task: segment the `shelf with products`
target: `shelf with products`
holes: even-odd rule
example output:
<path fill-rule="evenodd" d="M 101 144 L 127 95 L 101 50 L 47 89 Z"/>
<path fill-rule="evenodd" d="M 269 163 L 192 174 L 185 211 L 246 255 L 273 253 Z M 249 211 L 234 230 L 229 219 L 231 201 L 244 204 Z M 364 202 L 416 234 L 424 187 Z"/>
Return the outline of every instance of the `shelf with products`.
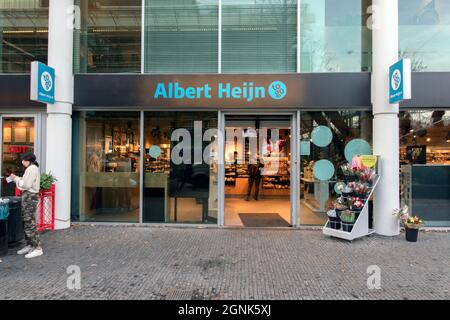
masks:
<path fill-rule="evenodd" d="M 146 154 L 144 156 L 145 160 L 144 165 L 145 172 L 156 173 L 161 173 L 170 174 L 170 145 L 162 144 L 158 146 L 161 152 L 159 157 L 155 158 L 149 154 L 150 150 L 146 150 Z"/>
<path fill-rule="evenodd" d="M 269 189 L 286 190 L 290 189 L 290 177 L 289 175 L 285 176 L 281 175 L 276 175 L 278 176 L 264 176 L 263 179 L 262 188 L 265 189 Z"/>

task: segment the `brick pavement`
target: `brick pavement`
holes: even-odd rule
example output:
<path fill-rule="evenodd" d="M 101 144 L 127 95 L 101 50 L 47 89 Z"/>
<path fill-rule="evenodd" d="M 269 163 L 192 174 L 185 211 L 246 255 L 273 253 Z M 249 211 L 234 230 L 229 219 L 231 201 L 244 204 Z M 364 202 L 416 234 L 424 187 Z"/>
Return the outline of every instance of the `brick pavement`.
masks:
<path fill-rule="evenodd" d="M 45 255 L 32 260 L 27 260 L 11 252 L 0 264 L 0 299 L 401 299 L 450 299 L 450 233 L 420 233 L 418 243 L 406 243 L 403 235 L 393 238 L 373 236 L 350 242 L 323 236 L 320 231 L 306 230 L 278 230 L 150 227 L 96 226 L 83 225 L 67 230 L 44 234 L 43 239 Z M 81 290 L 67 290 L 67 268 L 72 264 L 81 268 Z M 367 286 L 367 267 L 375 264 L 381 269 L 381 289 L 369 290 Z"/>

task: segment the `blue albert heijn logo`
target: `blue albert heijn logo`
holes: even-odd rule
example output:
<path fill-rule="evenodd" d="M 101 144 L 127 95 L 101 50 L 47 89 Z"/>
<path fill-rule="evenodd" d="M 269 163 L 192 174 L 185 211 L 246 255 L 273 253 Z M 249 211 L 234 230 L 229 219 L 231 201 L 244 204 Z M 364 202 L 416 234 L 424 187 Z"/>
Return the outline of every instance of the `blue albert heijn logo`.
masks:
<path fill-rule="evenodd" d="M 285 84 L 281 81 L 275 81 L 271 83 L 269 87 L 269 95 L 275 100 L 280 100 L 284 98 L 286 96 L 287 92 L 287 88 Z"/>
<path fill-rule="evenodd" d="M 32 100 L 48 104 L 54 104 L 55 100 L 55 69 L 37 61 L 32 62 L 31 75 L 31 100 Z"/>
<path fill-rule="evenodd" d="M 396 63 L 391 66 L 389 70 L 389 102 L 392 104 L 397 103 L 403 100 L 411 99 L 411 64 L 409 59 L 402 59 Z"/>

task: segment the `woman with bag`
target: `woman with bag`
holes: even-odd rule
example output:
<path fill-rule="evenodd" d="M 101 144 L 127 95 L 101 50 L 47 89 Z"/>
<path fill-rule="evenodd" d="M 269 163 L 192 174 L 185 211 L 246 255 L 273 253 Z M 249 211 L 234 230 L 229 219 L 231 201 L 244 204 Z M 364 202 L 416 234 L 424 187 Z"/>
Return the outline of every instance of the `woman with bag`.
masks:
<path fill-rule="evenodd" d="M 18 177 L 11 173 L 11 177 L 22 192 L 22 215 L 26 242 L 26 246 L 16 253 L 20 255 L 25 255 L 25 259 L 34 258 L 42 255 L 43 253 L 39 236 L 36 229 L 36 211 L 39 201 L 40 179 L 39 165 L 36 161 L 36 156 L 32 153 L 26 153 L 21 156 L 22 163 L 26 170 L 23 177 Z"/>

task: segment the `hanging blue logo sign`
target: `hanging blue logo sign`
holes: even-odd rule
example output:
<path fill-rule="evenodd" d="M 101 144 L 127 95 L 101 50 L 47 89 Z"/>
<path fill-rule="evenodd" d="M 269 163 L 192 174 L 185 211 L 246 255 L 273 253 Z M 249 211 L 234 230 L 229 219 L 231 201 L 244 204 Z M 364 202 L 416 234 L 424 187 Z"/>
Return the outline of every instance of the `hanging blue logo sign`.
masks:
<path fill-rule="evenodd" d="M 55 69 L 37 61 L 33 61 L 31 68 L 31 94 L 30 96 L 31 100 L 40 102 L 48 104 L 54 104 L 55 100 Z"/>
<path fill-rule="evenodd" d="M 402 59 L 390 67 L 389 74 L 389 103 L 394 104 L 407 99 L 411 99 L 411 61 L 408 59 Z"/>

